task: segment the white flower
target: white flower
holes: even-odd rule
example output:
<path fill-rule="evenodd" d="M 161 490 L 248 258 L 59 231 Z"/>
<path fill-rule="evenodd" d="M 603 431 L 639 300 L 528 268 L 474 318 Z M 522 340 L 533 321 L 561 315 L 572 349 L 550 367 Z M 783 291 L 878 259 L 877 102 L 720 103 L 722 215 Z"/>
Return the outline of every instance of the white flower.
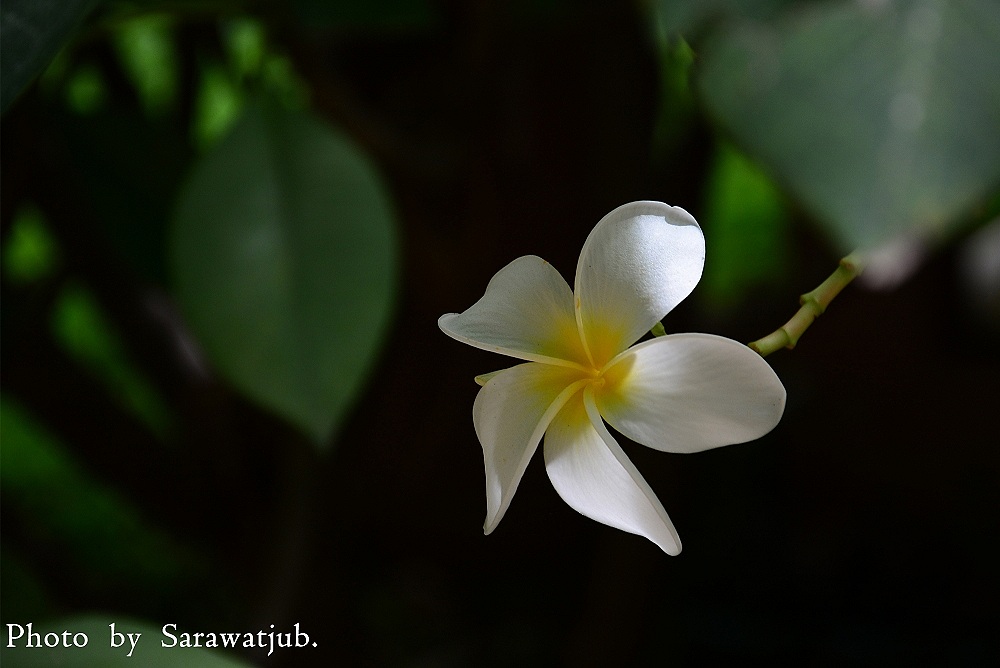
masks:
<path fill-rule="evenodd" d="M 438 324 L 447 335 L 476 347 L 529 361 L 478 379 L 483 385 L 473 406 L 474 425 L 484 451 L 487 503 L 484 531 L 488 534 L 498 525 L 543 434 L 546 471 L 557 492 L 572 508 L 599 522 L 648 538 L 670 555 L 680 554 L 681 542 L 662 505 L 607 428 L 604 420 L 629 439 L 660 451 L 688 453 L 756 439 L 774 428 L 783 413 L 786 391 L 769 365 L 756 353 L 736 341 L 708 334 L 675 334 L 654 338 L 629 348 L 693 290 L 704 266 L 704 237 L 696 221 L 683 209 L 645 200 L 624 205 L 605 216 L 591 232 L 581 252 L 573 290 L 553 267 L 537 256 L 521 256 L 499 271 L 488 284 L 485 295 L 464 313 L 442 315 Z"/>

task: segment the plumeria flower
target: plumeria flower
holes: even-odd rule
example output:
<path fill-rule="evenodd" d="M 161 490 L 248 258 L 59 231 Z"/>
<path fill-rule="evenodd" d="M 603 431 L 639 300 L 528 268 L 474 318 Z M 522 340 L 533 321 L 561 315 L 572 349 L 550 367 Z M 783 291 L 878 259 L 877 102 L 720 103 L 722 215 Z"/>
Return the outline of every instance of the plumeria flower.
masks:
<path fill-rule="evenodd" d="M 756 353 L 737 341 L 709 334 L 691 333 L 661 336 L 633 345 L 693 290 L 702 275 L 705 253 L 704 235 L 693 217 L 681 208 L 650 201 L 625 204 L 605 216 L 591 232 L 581 251 L 573 291 L 553 266 L 536 256 L 522 256 L 501 269 L 490 282 L 483 297 L 463 313 L 442 315 L 438 324 L 447 335 L 476 347 L 524 360 L 523 364 L 477 378 L 482 386 L 473 405 L 474 427 L 484 450 L 487 504 L 484 532 L 490 534 L 506 512 L 523 474 L 544 433 L 544 464 L 555 490 L 573 509 L 597 521 L 648 538 L 670 555 L 679 554 L 682 543 L 662 505 L 606 426 L 645 446 L 667 452 L 690 453 L 755 439 L 769 432 L 782 417 L 786 391 L 769 365 Z"/>

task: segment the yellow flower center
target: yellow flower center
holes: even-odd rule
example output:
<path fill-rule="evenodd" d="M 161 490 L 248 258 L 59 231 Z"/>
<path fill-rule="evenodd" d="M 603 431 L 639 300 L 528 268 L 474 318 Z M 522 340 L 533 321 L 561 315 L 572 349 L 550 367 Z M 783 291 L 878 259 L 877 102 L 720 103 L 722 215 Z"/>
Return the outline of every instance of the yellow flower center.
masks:
<path fill-rule="evenodd" d="M 590 370 L 591 379 L 590 386 L 593 390 L 595 398 L 599 406 L 606 405 L 612 402 L 622 401 L 627 384 L 627 379 L 631 372 L 632 364 L 632 357 L 625 358 L 613 364 L 605 364 L 602 368 Z"/>

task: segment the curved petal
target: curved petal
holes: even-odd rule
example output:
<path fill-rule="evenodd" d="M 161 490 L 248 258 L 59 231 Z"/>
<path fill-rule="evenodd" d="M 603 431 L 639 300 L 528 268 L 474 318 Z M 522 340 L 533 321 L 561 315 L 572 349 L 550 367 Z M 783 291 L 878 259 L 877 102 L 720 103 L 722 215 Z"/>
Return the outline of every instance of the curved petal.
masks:
<path fill-rule="evenodd" d="M 484 525 L 485 534 L 489 534 L 499 522 L 509 505 L 527 465 L 550 421 L 572 394 L 582 388 L 579 372 L 568 368 L 534 363 L 527 363 L 499 372 L 484 385 L 477 395 L 473 409 L 473 419 L 477 435 L 483 447 L 486 476 L 487 513 Z"/>
<path fill-rule="evenodd" d="M 546 436 L 544 451 L 547 473 L 557 492 L 570 506 L 585 516 L 607 525 L 648 538 L 669 555 L 678 555 L 681 550 L 681 543 L 673 524 L 653 492 L 604 425 L 595 405 L 592 389 L 586 388 L 581 398 L 575 397 L 566 404 L 549 426 Z"/>
<path fill-rule="evenodd" d="M 586 358 L 579 335 L 574 312 L 572 292 L 564 279 L 549 263 L 536 256 L 523 256 L 513 261 L 498 272 L 490 281 L 483 297 L 463 313 L 443 315 L 438 322 L 441 329 L 455 339 L 479 348 L 531 361 L 578 367 Z"/>
<path fill-rule="evenodd" d="M 582 250 L 575 279 L 576 315 L 581 333 L 594 365 L 598 368 L 637 340 L 690 293 L 701 277 L 705 254 L 704 237 L 695 219 L 683 209 L 657 202 L 643 201 L 624 205 L 607 214 L 591 232 Z"/>
<path fill-rule="evenodd" d="M 756 439 L 770 431 L 780 420 L 785 404 L 785 389 L 773 370 L 758 354 L 739 342 L 708 334 L 677 334 L 656 338 L 633 347 L 615 359 L 605 372 L 606 385 L 596 397 L 600 413 L 614 428 L 632 440 L 661 451 L 688 453 Z"/>

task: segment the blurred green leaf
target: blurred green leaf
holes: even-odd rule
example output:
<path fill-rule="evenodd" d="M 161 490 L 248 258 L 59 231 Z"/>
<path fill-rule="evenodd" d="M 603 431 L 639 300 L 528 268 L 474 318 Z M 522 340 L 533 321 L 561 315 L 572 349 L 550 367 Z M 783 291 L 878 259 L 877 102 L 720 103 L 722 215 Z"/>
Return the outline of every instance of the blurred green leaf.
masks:
<path fill-rule="evenodd" d="M 31 533 L 32 541 L 55 551 L 69 551 L 81 571 L 75 576 L 101 587 L 114 583 L 120 587 L 169 588 L 192 557 L 162 534 L 146 525 L 133 506 L 114 492 L 90 478 L 62 443 L 36 422 L 30 414 L 4 396 L 0 396 L 0 482 L 4 491 L 5 511 L 21 517 L 23 530 Z"/>
<path fill-rule="evenodd" d="M 195 146 L 201 151 L 209 149 L 230 131 L 240 116 L 249 91 L 258 91 L 288 108 L 305 108 L 311 92 L 288 58 L 270 44 L 263 25 L 258 21 L 243 17 L 237 17 L 224 22 L 221 27 L 226 53 L 225 62 L 210 60 L 202 63 L 191 129 Z"/>
<path fill-rule="evenodd" d="M 286 56 L 274 53 L 265 55 L 260 74 L 263 87 L 269 97 L 278 101 L 286 107 L 291 108 L 304 108 L 309 99 L 310 93 L 309 88 L 296 71 L 290 59 Z"/>
<path fill-rule="evenodd" d="M 258 21 L 245 17 L 236 17 L 223 22 L 222 26 L 225 45 L 229 61 L 238 78 L 245 78 L 255 75 L 260 71 L 267 49 L 267 40 L 263 25 Z"/>
<path fill-rule="evenodd" d="M 207 64 L 201 68 L 199 89 L 197 94 L 192 129 L 195 145 L 202 151 L 206 150 L 216 143 L 230 130 L 239 117 L 244 101 L 243 93 L 222 66 L 214 64 Z"/>
<path fill-rule="evenodd" d="M 810 5 L 772 25 L 746 23 L 707 41 L 702 51 L 701 91 L 710 110 L 743 148 L 762 162 L 824 223 L 841 252 L 875 246 L 902 232 L 940 236 L 1000 184 L 1000 10 L 1000 4 L 992 0 L 915 0 L 908 2 L 835 3 Z"/>
<path fill-rule="evenodd" d="M 0 654 L 4 666 L 31 668 L 63 667 L 68 668 L 91 668 L 97 666 L 112 668 L 141 666 L 145 668 L 243 668 L 249 665 L 220 651 L 202 648 L 162 647 L 161 640 L 170 640 L 161 634 L 161 628 L 149 623 L 116 615 L 88 615 L 61 619 L 43 624 L 34 623 L 32 631 L 40 634 L 42 639 L 48 633 L 57 633 L 61 645 L 63 631 L 70 631 L 68 638 L 71 645 L 74 633 L 85 633 L 88 639 L 86 647 L 26 648 L 26 637 L 13 641 L 15 648 L 7 648 L 8 642 L 4 642 Z M 110 624 L 115 624 L 115 632 L 121 634 L 122 647 L 112 647 Z M 125 634 L 140 634 L 130 657 L 131 642 Z M 20 623 L 26 636 L 28 619 Z"/>
<path fill-rule="evenodd" d="M 722 20 L 740 17 L 760 18 L 774 14 L 783 4 L 788 4 L 790 0 L 656 0 L 653 6 L 657 25 L 661 38 L 669 39 L 678 35 L 688 38 L 701 29 L 704 24 L 714 20 Z"/>
<path fill-rule="evenodd" d="M 175 221 L 171 258 L 177 296 L 194 332 L 221 373 L 249 396 L 291 421 L 323 446 L 358 393 L 378 351 L 388 322 L 394 293 L 396 240 L 388 195 L 373 165 L 347 138 L 305 114 L 252 105 L 231 134 L 200 162 L 180 197 Z"/>
<path fill-rule="evenodd" d="M 98 0 L 5 0 L 0 7 L 0 108 L 4 113 L 20 93 L 51 61 L 75 28 L 98 2 Z"/>
<path fill-rule="evenodd" d="M 90 292 L 77 284 L 71 283 L 64 287 L 55 304 L 53 314 L 53 327 L 56 339 L 63 348 L 92 374 L 103 382 L 117 402 L 141 420 L 162 440 L 167 440 L 172 424 L 171 414 L 155 390 L 141 373 L 131 364 L 119 335 L 110 325 L 96 300 Z"/>
<path fill-rule="evenodd" d="M 75 70 L 66 83 L 65 92 L 67 103 L 72 110 L 81 115 L 90 115 L 99 111 L 106 102 L 107 93 L 102 71 L 91 63 L 83 63 Z"/>
<path fill-rule="evenodd" d="M 694 97 L 691 90 L 690 77 L 695 54 L 688 43 L 682 39 L 663 41 L 660 45 L 659 63 L 660 67 L 660 86 L 659 107 L 652 141 L 655 155 L 659 160 L 673 160 L 678 144 L 689 135 L 690 126 L 696 110 Z"/>
<path fill-rule="evenodd" d="M 178 86 L 179 70 L 178 58 L 171 30 L 171 19 L 165 15 L 144 15 L 124 22 L 118 26 L 114 34 L 114 42 L 123 66 L 138 94 L 148 114 L 155 117 L 167 112 L 174 104 Z"/>
<path fill-rule="evenodd" d="M 781 194 L 763 172 L 730 146 L 724 145 L 717 151 L 707 185 L 707 198 L 702 215 L 707 247 L 712 250 L 706 262 L 702 283 L 704 295 L 718 307 L 731 306 L 741 299 L 748 289 L 777 281 L 784 275 L 788 259 L 788 214 Z"/>
<path fill-rule="evenodd" d="M 59 252 L 56 241 L 47 228 L 40 211 L 36 207 L 28 205 L 19 209 L 12 222 L 9 237 L 2 248 L 4 275 L 15 283 L 29 283 L 51 275 L 57 264 Z"/>

